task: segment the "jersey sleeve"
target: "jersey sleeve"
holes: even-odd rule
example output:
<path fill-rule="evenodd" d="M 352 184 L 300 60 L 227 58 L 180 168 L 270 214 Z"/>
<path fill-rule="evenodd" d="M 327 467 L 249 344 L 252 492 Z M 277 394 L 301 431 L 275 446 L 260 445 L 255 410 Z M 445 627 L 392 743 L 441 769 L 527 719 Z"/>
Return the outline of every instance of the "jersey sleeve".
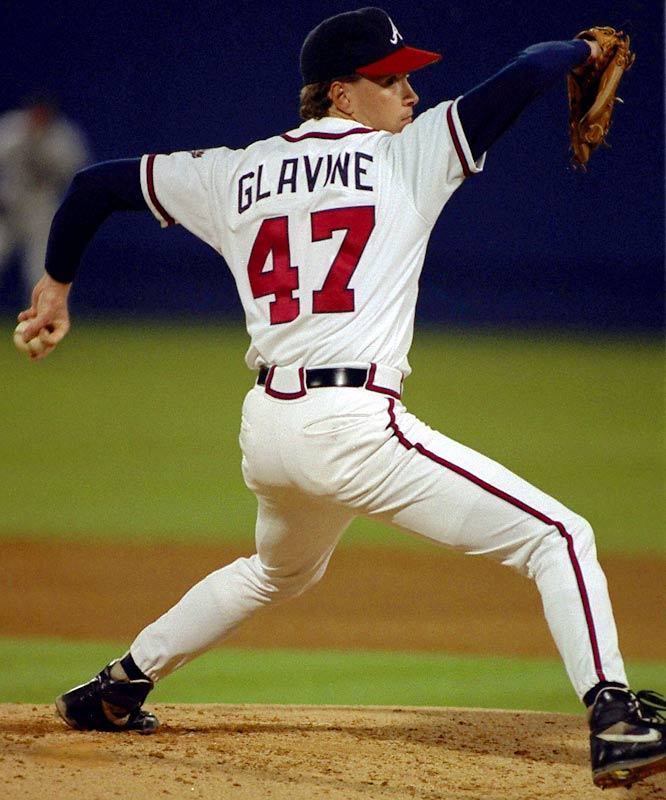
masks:
<path fill-rule="evenodd" d="M 434 222 L 449 198 L 467 177 L 483 170 L 485 153 L 475 162 L 458 114 L 458 100 L 441 103 L 418 116 L 401 134 L 391 137 L 390 147 L 392 151 L 394 170 L 402 175 L 403 184 L 417 211 L 429 222 Z"/>
<path fill-rule="evenodd" d="M 163 227 L 179 224 L 219 251 L 219 232 L 216 225 L 220 217 L 215 208 L 215 181 L 224 180 L 225 168 L 225 148 L 206 150 L 177 152 L 168 155 L 154 154 L 143 156 L 141 162 L 141 186 L 145 200 L 154 215 Z"/>

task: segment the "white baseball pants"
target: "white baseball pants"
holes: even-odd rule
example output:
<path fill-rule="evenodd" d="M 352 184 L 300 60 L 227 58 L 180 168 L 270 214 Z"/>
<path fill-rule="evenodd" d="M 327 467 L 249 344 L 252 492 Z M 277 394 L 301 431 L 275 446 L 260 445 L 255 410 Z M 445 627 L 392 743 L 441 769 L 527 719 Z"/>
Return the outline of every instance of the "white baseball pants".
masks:
<path fill-rule="evenodd" d="M 336 544 L 354 517 L 362 515 L 470 554 L 484 554 L 533 579 L 539 589 L 547 622 L 575 691 L 581 697 L 601 680 L 627 683 L 605 578 L 597 559 L 592 529 L 584 519 L 492 460 L 429 428 L 406 410 L 398 398 L 362 388 L 316 388 L 295 399 L 279 399 L 255 385 L 244 401 L 240 436 L 244 479 L 257 496 L 256 555 L 235 561 L 201 580 L 170 610 L 140 633 L 129 650 L 141 671 L 157 681 L 223 640 L 256 610 L 299 595 L 322 578 Z"/>

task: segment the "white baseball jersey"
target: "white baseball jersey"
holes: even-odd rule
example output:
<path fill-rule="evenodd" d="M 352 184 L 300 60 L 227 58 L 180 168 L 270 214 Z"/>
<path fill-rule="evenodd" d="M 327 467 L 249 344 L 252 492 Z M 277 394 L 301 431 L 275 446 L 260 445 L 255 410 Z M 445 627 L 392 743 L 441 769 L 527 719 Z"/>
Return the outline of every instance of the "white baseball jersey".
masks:
<path fill-rule="evenodd" d="M 178 222 L 219 252 L 231 268 L 245 313 L 251 344 L 246 360 L 250 368 L 266 365 L 351 365 L 378 362 L 409 374 L 408 353 L 411 344 L 419 278 L 430 232 L 445 203 L 467 175 L 482 170 L 482 160 L 475 164 L 460 124 L 455 102 L 445 102 L 422 114 L 399 135 L 376 131 L 336 117 L 305 121 L 299 128 L 239 150 L 224 148 L 143 157 L 142 187 L 149 206 L 163 226 Z"/>

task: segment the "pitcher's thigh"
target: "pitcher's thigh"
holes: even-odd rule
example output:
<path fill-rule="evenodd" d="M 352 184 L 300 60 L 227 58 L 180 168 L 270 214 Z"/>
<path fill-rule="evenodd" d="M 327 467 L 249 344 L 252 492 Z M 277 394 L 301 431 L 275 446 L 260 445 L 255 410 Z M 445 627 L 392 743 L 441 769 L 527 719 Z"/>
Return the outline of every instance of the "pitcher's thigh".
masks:
<path fill-rule="evenodd" d="M 262 563 L 267 568 L 285 575 L 317 571 L 325 568 L 335 547 L 354 516 L 349 510 L 323 499 L 295 490 L 284 489 L 273 492 L 270 496 L 258 495 L 258 510 L 256 528 L 256 539 L 257 553 Z"/>
<path fill-rule="evenodd" d="M 429 428 L 410 414 L 394 416 L 394 437 L 389 445 L 395 449 L 394 466 L 383 487 L 379 513 L 372 515 L 395 526 L 469 553 L 485 554 L 524 571 L 535 544 L 545 535 L 555 533 L 565 545 L 578 536 L 588 538 L 591 533 L 587 522 L 553 498 L 493 460 Z"/>

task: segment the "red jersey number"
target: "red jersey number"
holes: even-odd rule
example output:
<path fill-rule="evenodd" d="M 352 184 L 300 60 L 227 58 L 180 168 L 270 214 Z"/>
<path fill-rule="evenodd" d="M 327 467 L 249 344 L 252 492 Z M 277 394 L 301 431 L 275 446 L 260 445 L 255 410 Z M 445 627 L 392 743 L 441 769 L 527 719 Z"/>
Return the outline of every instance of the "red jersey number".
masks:
<path fill-rule="evenodd" d="M 288 228 L 288 218 L 285 216 L 265 219 L 262 223 L 254 243 L 248 264 L 248 273 L 253 296 L 259 298 L 274 294 L 275 298 L 270 304 L 270 319 L 272 325 L 293 321 L 299 314 L 299 300 L 293 297 L 293 292 L 299 287 L 298 268 L 291 265 Z M 269 271 L 262 271 L 271 252 L 273 257 L 273 268 Z"/>
<path fill-rule="evenodd" d="M 354 206 L 350 207 L 318 211 L 311 214 L 311 229 L 313 242 L 331 239 L 334 232 L 342 230 L 347 231 L 321 288 L 313 292 L 312 308 L 314 313 L 334 313 L 354 311 L 354 290 L 349 288 L 349 284 L 375 225 L 374 206 Z M 274 299 L 270 304 L 270 324 L 279 324 L 292 321 L 300 314 L 300 302 L 292 294 L 299 288 L 298 267 L 291 265 L 288 221 L 288 217 L 276 217 L 263 220 L 253 246 L 248 263 L 248 274 L 253 297 L 258 298 L 274 294 Z M 272 270 L 264 270 L 268 258 L 272 253 Z"/>

